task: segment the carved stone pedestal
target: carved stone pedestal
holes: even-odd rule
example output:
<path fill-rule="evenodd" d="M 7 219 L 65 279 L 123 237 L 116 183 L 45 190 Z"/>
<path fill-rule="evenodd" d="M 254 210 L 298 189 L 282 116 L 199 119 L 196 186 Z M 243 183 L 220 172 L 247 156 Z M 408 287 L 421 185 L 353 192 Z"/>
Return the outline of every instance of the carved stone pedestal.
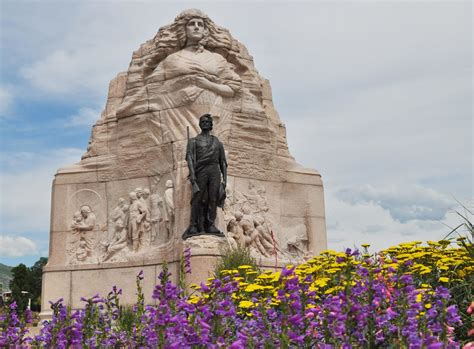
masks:
<path fill-rule="evenodd" d="M 104 297 L 111 291 L 113 286 L 117 286 L 118 289 L 122 289 L 121 304 L 134 304 L 137 300 L 136 277 L 142 270 L 144 274 L 144 278 L 141 283 L 143 290 L 146 304 L 154 304 L 152 297 L 153 290 L 157 282 L 157 278 L 162 269 L 163 264 L 159 260 L 154 263 L 150 261 L 148 264 L 134 263 L 121 263 L 110 265 L 101 265 L 85 267 L 49 267 L 44 270 L 43 282 L 42 311 L 40 315 L 42 319 L 50 318 L 52 314 L 48 300 L 54 301 L 63 298 L 65 304 L 69 305 L 73 309 L 83 308 L 85 303 L 80 300 L 83 297 L 87 298 L 98 294 Z M 173 278 L 173 282 L 177 282 L 179 266 L 179 261 L 169 261 L 168 266 Z"/>

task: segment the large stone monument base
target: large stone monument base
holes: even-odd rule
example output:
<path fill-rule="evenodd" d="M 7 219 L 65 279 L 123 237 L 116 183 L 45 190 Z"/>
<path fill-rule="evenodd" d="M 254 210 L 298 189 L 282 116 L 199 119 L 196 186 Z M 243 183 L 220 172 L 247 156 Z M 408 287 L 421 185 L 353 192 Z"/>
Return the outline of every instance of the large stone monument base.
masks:
<path fill-rule="evenodd" d="M 42 316 L 49 315 L 49 302 L 61 298 L 74 309 L 82 306 L 81 297 L 89 297 L 98 293 L 104 296 L 115 286 L 123 289 L 122 304 L 131 304 L 136 301 L 135 277 L 142 269 L 144 273 L 143 288 L 146 301 L 152 303 L 151 295 L 164 262 L 172 273 L 172 280 L 177 283 L 179 279 L 179 266 L 183 248 L 191 247 L 192 274 L 186 276 L 187 281 L 199 284 L 212 274 L 214 266 L 221 254 L 222 246 L 233 246 L 226 226 L 225 211 L 218 209 L 218 227 L 227 234 L 225 238 L 203 235 L 182 241 L 181 234 L 189 224 L 189 206 L 190 188 L 186 189 L 182 195 L 187 199 L 176 200 L 175 215 L 175 230 L 170 239 L 163 237 L 164 231 L 149 246 L 138 252 L 128 251 L 113 256 L 108 260 L 103 260 L 100 252 L 101 242 L 107 238 L 106 219 L 114 211 L 114 207 L 106 207 L 104 198 L 113 198 L 108 202 L 117 202 L 119 197 L 125 196 L 132 188 L 139 187 L 148 188 L 154 181 L 154 177 L 139 178 L 110 182 L 86 182 L 88 176 L 84 173 L 59 173 L 56 177 L 53 187 L 52 213 L 55 218 L 51 227 L 50 253 L 48 265 L 43 269 Z M 270 212 L 279 212 L 279 221 L 269 219 L 275 226 L 275 241 L 279 242 L 278 247 L 284 252 L 276 255 L 263 256 L 258 250 L 252 248 L 252 254 L 263 268 L 283 267 L 286 263 L 299 263 L 307 256 L 318 253 L 327 248 L 325 228 L 323 189 L 319 175 L 310 170 L 301 169 L 288 172 L 288 182 L 269 182 L 234 176 L 229 176 L 229 193 L 248 193 L 249 184 L 255 187 L 263 186 L 266 190 L 265 198 Z M 82 261 L 77 260 L 78 249 L 75 234 L 67 226 L 77 209 L 88 202 L 92 212 L 96 212 L 96 229 L 92 238 L 93 242 L 92 254 Z M 177 184 L 187 177 L 177 174 Z M 90 178 L 96 178 L 94 174 L 89 174 Z"/>
<path fill-rule="evenodd" d="M 180 14 L 172 24 L 162 27 L 154 38 L 144 43 L 133 54 L 128 71 L 120 73 L 111 81 L 106 105 L 99 119 L 93 127 L 87 151 L 78 163 L 59 169 L 53 182 L 49 258 L 43 277 L 42 309 L 45 316 L 49 310 L 49 302 L 61 298 L 74 309 L 82 306 L 80 298 L 100 294 L 106 296 L 114 285 L 123 289 L 122 304 L 130 304 L 136 301 L 135 277 L 142 269 L 145 275 L 143 286 L 146 302 L 152 302 L 152 291 L 163 266 L 166 262 L 176 283 L 179 278 L 179 263 L 184 248 L 191 247 L 193 274 L 187 278 L 197 283 L 208 277 L 221 250 L 219 246 L 247 248 L 262 267 L 280 267 L 286 263 L 297 263 L 327 248 L 323 186 L 319 172 L 298 165 L 288 150 L 285 127 L 273 105 L 270 83 L 259 74 L 245 46 L 232 37 L 228 30 L 219 26 L 199 10 L 187 10 Z M 191 189 L 185 157 L 188 141 L 199 133 L 199 117 L 211 113 L 213 120 L 212 135 L 217 137 L 225 150 L 227 169 L 226 199 L 217 216 L 216 227 L 224 233 L 224 237 L 200 236 L 183 241 L 182 235 L 190 225 Z"/>

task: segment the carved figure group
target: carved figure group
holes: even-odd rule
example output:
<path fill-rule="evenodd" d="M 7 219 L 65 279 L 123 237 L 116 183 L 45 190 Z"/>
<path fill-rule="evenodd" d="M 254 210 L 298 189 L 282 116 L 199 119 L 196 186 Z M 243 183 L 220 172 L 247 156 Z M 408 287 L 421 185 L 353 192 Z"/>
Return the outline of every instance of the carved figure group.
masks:
<path fill-rule="evenodd" d="M 72 219 L 71 228 L 73 232 L 74 238 L 73 243 L 72 241 L 74 251 L 73 256 L 73 260 L 80 262 L 84 261 L 90 256 L 93 245 L 93 238 L 91 235 L 92 231 L 96 228 L 96 217 L 89 206 L 85 205 L 80 207 L 80 210 L 75 212 Z"/>
<path fill-rule="evenodd" d="M 119 198 L 117 205 L 112 211 L 108 221 L 110 229 L 109 233 L 97 244 L 93 242 L 97 237 L 96 216 L 88 205 L 81 206 L 80 210 L 74 213 L 71 228 L 75 237 L 71 242 L 69 250 L 70 262 L 75 263 L 82 263 L 87 262 L 88 258 L 93 256 L 96 245 L 99 252 L 99 263 L 116 259 L 119 254 L 142 251 L 144 247 L 165 242 L 171 238 L 174 227 L 174 204 L 173 181 L 167 180 L 164 194 L 165 200 L 158 192 L 156 185 L 152 194 L 148 188 L 136 188 L 129 194 L 128 201 L 123 198 Z M 159 236 L 160 242 L 156 241 Z"/>
<path fill-rule="evenodd" d="M 227 187 L 227 197 L 224 206 L 224 214 L 227 230 L 227 235 L 230 245 L 234 248 L 238 246 L 249 248 L 257 254 L 267 257 L 278 255 L 289 258 L 304 259 L 312 252 L 308 250 L 308 239 L 306 226 L 301 224 L 288 228 L 285 235 L 289 236 L 282 245 L 277 238 L 273 218 L 269 212 L 269 208 L 266 196 L 266 190 L 264 186 L 256 186 L 253 181 L 249 181 L 247 192 L 233 191 Z"/>
<path fill-rule="evenodd" d="M 110 220 L 114 227 L 113 234 L 106 240 L 102 242 L 103 248 L 102 262 L 108 260 L 120 251 L 125 249 L 126 247 L 133 252 L 139 252 L 145 247 L 153 244 L 167 241 L 171 236 L 174 225 L 174 211 L 173 182 L 169 180 L 166 182 L 165 201 L 159 193 L 157 185 L 152 186 L 152 192 L 147 188 L 137 188 L 133 191 L 129 193 L 129 205 L 126 205 L 124 199 L 120 198 L 117 206 L 112 212 Z"/>
<path fill-rule="evenodd" d="M 268 257 L 282 252 L 280 248 L 275 234 L 272 228 L 271 217 L 268 213 L 268 207 L 266 199 L 266 191 L 264 187 L 255 187 L 254 183 L 250 181 L 248 186 L 249 190 L 247 193 L 227 189 L 227 197 L 224 206 L 224 213 L 229 241 L 232 247 L 240 246 L 249 248 L 259 254 Z"/>

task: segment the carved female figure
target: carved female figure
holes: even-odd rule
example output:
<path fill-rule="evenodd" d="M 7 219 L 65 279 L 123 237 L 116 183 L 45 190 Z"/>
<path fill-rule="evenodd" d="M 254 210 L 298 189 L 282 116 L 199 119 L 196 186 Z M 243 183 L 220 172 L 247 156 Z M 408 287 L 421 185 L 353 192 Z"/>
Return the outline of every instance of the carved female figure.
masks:
<path fill-rule="evenodd" d="M 93 237 L 91 236 L 92 232 L 96 227 L 96 217 L 89 206 L 83 205 L 78 212 L 75 213 L 71 227 L 75 235 L 79 237 L 78 242 L 79 244 L 77 248 L 79 250 L 80 247 L 87 249 L 87 252 L 91 250 L 93 246 Z"/>
<path fill-rule="evenodd" d="M 158 45 L 168 45 L 167 49 L 175 51 L 170 54 L 158 47 L 156 57 L 151 58 L 147 63 L 153 71 L 144 77 L 144 86 L 136 93 L 125 98 L 124 102 L 117 112 L 117 117 L 148 112 L 160 111 L 160 119 L 150 117 L 150 124 L 153 132 L 162 136 L 168 140 L 184 140 L 186 136 L 186 129 L 187 125 L 194 134 L 199 133 L 198 118 L 204 111 L 213 115 L 217 126 L 230 116 L 232 111 L 232 99 L 236 93 L 240 89 L 241 79 L 234 71 L 232 66 L 223 56 L 208 49 L 229 46 L 231 42 L 229 34 L 216 27 L 209 17 L 200 11 L 194 9 L 182 12 L 175 20 L 173 24 L 161 29 L 158 35 Z M 157 59 L 159 63 L 155 66 Z"/>

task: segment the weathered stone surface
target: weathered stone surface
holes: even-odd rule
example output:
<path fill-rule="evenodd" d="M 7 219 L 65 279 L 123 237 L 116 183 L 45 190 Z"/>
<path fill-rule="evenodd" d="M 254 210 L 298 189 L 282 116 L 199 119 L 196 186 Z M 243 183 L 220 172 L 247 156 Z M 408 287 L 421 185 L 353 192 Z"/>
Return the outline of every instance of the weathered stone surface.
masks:
<path fill-rule="evenodd" d="M 139 272 L 143 270 L 144 276 L 142 283 L 143 290 L 145 297 L 145 301 L 149 304 L 153 304 L 151 297 L 156 282 L 155 281 L 160 270 L 157 270 L 157 266 L 143 266 L 141 267 L 122 268 L 116 269 L 86 270 L 77 270 L 71 272 L 71 285 L 70 289 L 71 297 L 71 307 L 75 309 L 80 308 L 84 306 L 84 302 L 81 301 L 81 297 L 89 298 L 98 293 L 102 293 L 107 289 L 111 290 L 111 286 L 117 286 L 118 289 L 122 289 L 121 303 L 126 304 L 133 304 L 137 301 L 135 279 Z M 94 283 L 90 282 L 94 279 Z"/>
<path fill-rule="evenodd" d="M 51 314 L 49 300 L 54 302 L 61 298 L 63 298 L 65 304 L 71 304 L 70 292 L 71 276 L 71 271 L 57 271 L 55 272 L 43 272 L 42 295 L 46 294 L 49 297 L 42 297 L 41 303 L 41 308 L 43 312 Z"/>
<path fill-rule="evenodd" d="M 259 75 L 245 46 L 232 37 L 228 30 L 220 27 L 199 10 L 188 10 L 179 15 L 172 24 L 162 27 L 154 37 L 143 44 L 134 52 L 128 71 L 120 73 L 110 83 L 105 107 L 92 130 L 88 148 L 80 162 L 60 169 L 54 179 L 52 200 L 50 257 L 44 276 L 43 307 L 49 300 L 62 296 L 75 307 L 80 297 L 97 293 L 105 294 L 118 282 L 123 289 L 133 290 L 134 276 L 144 267 L 147 275 L 155 275 L 146 284 L 145 294 L 149 297 L 157 273 L 164 261 L 176 266 L 184 247 L 191 247 L 195 269 L 194 279 L 206 277 L 222 246 L 234 247 L 240 244 L 250 249 L 263 266 L 272 266 L 275 259 L 281 263 L 299 261 L 326 248 L 324 193 L 320 174 L 297 164 L 288 149 L 285 126 L 273 104 L 270 82 Z M 183 243 L 180 236 L 190 224 L 191 193 L 185 156 L 188 137 L 195 137 L 199 132 L 199 116 L 209 112 L 214 118 L 214 133 L 224 145 L 228 165 L 227 200 L 223 211 L 219 210 L 216 227 L 225 233 L 225 238 L 211 237 L 194 237 Z M 195 32 L 189 31 L 187 25 L 191 19 L 203 22 L 203 27 Z M 68 275 L 59 283 L 61 290 L 55 290 L 53 284 L 60 275 Z M 134 302 L 134 296 L 126 294 L 125 302 Z"/>

